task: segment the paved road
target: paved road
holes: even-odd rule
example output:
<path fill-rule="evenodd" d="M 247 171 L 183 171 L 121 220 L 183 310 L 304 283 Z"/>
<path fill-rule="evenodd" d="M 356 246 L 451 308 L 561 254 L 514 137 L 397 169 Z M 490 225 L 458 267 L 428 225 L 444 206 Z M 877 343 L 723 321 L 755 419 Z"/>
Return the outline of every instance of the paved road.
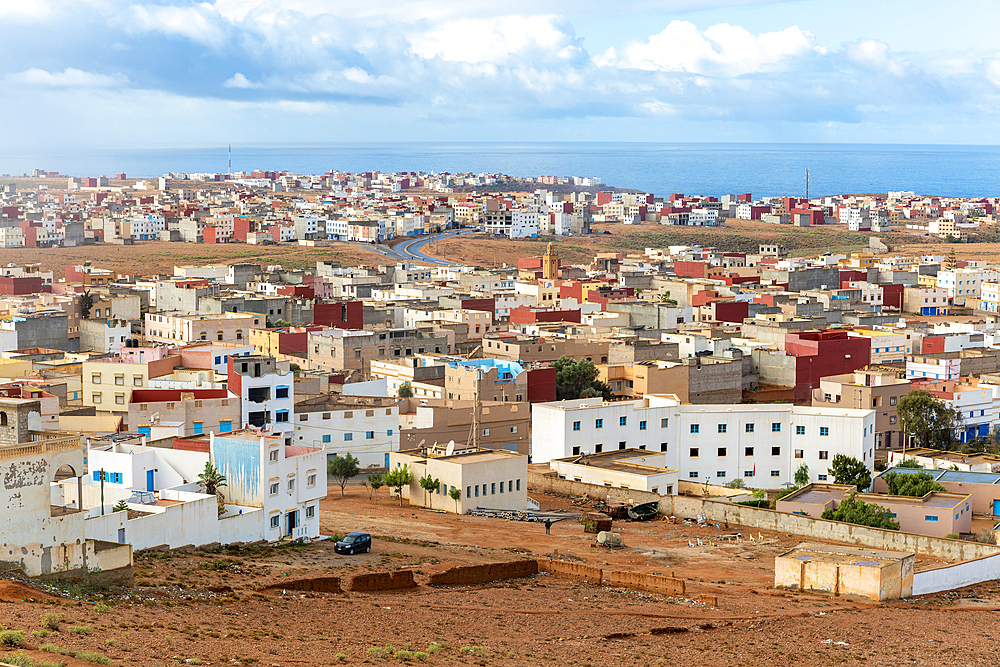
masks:
<path fill-rule="evenodd" d="M 452 266 L 457 263 L 431 257 L 425 254 L 421 250 L 425 245 L 437 239 L 447 239 L 462 234 L 476 233 L 479 230 L 471 229 L 461 231 L 444 233 L 435 235 L 418 237 L 404 241 L 396 245 L 393 249 L 394 253 L 404 259 L 420 261 L 441 266 Z"/>

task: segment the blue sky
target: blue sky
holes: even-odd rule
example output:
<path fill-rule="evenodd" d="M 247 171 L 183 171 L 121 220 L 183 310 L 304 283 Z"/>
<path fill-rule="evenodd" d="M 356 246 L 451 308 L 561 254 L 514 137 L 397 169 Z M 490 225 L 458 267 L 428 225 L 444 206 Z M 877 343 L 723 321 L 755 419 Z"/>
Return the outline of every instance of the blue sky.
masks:
<path fill-rule="evenodd" d="M 1000 3 L 981 1 L 943 3 L 843 0 L 772 2 L 749 0 L 530 1 L 378 0 L 207 0 L 202 2 L 91 0 L 0 0 L 0 79 L 4 92 L 4 145 L 14 150 L 105 147 L 109 148 L 424 140 L 487 141 L 716 141 L 1000 144 L 1000 53 L 992 34 L 1000 20 Z"/>

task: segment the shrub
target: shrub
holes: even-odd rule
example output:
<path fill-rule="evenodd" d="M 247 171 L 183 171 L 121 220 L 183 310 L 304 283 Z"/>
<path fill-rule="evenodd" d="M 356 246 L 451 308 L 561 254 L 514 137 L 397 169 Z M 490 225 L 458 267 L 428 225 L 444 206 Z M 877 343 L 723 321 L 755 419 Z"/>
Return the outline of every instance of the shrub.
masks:
<path fill-rule="evenodd" d="M 982 528 L 976 537 L 976 541 L 985 544 L 997 544 L 997 540 L 995 532 L 989 528 Z"/>
<path fill-rule="evenodd" d="M 62 620 L 62 616 L 55 613 L 46 613 L 43 615 L 42 622 L 43 626 L 51 630 L 58 631 Z"/>
<path fill-rule="evenodd" d="M 397 651 L 393 654 L 393 658 L 402 661 L 410 661 L 413 657 L 413 652 L 406 650 Z"/>
<path fill-rule="evenodd" d="M 338 653 L 333 657 L 338 660 L 342 661 L 347 660 L 349 656 L 347 654 L 343 653 Z"/>
<path fill-rule="evenodd" d="M 959 539 L 959 535 L 954 533 L 951 533 L 947 535 L 946 534 L 945 539 Z"/>
<path fill-rule="evenodd" d="M 18 653 L 4 656 L 5 664 L 13 665 L 16 667 L 64 667 L 60 664 L 46 661 L 36 661 L 22 651 Z"/>
<path fill-rule="evenodd" d="M 68 626 L 67 630 L 71 634 L 88 635 L 92 633 L 92 630 L 90 626 Z"/>
<path fill-rule="evenodd" d="M 24 640 L 24 635 L 22 631 L 5 630 L 0 632 L 0 645 L 11 647 L 21 646 Z"/>
<path fill-rule="evenodd" d="M 113 665 L 113 661 L 105 655 L 97 653 L 81 651 L 74 656 L 78 659 L 87 661 L 95 664 L 108 666 Z"/>
<path fill-rule="evenodd" d="M 30 632 L 32 637 L 39 637 L 43 638 L 49 636 L 49 630 L 34 630 Z"/>
<path fill-rule="evenodd" d="M 426 660 L 429 658 L 429 654 L 425 652 L 415 652 L 414 654 L 414 658 L 420 660 Z"/>
<path fill-rule="evenodd" d="M 435 642 L 429 645 L 426 651 L 427 653 L 432 655 L 437 653 L 442 647 L 442 645 Z"/>
<path fill-rule="evenodd" d="M 96 612 L 101 613 L 106 613 L 110 611 L 111 607 L 104 603 L 97 603 L 94 608 Z"/>

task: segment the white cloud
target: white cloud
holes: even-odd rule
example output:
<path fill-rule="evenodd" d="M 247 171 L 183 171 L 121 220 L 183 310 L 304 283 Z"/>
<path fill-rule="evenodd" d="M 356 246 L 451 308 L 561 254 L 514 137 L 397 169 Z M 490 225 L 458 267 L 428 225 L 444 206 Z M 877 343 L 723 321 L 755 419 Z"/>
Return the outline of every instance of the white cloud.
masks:
<path fill-rule="evenodd" d="M 36 20 L 47 17 L 51 11 L 51 6 L 47 0 L 0 0 L 0 18 L 11 19 L 19 19 Z"/>
<path fill-rule="evenodd" d="M 555 16 L 521 16 L 513 15 L 487 19 L 462 19 L 445 23 L 441 26 L 414 36 L 410 40 L 413 52 L 424 59 L 440 58 L 445 61 L 475 63 L 485 62 L 497 64 L 509 61 L 512 57 L 532 54 L 536 56 L 552 56 L 569 61 L 583 52 L 575 43 L 575 39 L 559 25 L 559 18 Z"/>
<path fill-rule="evenodd" d="M 983 61 L 983 71 L 986 78 L 995 86 L 1000 87 L 1000 59 L 994 58 L 990 58 Z"/>
<path fill-rule="evenodd" d="M 225 88 L 248 89 L 263 88 L 263 83 L 250 81 L 246 76 L 238 72 L 228 79 L 222 84 Z"/>
<path fill-rule="evenodd" d="M 845 45 L 844 51 L 849 60 L 857 65 L 883 73 L 888 73 L 898 77 L 903 76 L 911 69 L 907 64 L 891 57 L 890 48 L 886 43 L 872 39 L 862 39 Z"/>
<path fill-rule="evenodd" d="M 126 85 L 129 81 L 127 77 L 121 74 L 107 75 L 88 72 L 73 68 L 67 68 L 61 72 L 51 72 L 36 68 L 32 68 L 27 70 L 6 76 L 6 81 L 10 83 L 42 87 L 65 88 L 75 87 L 98 88 L 107 88 Z"/>
<path fill-rule="evenodd" d="M 742 27 L 728 24 L 716 24 L 701 32 L 693 23 L 674 19 L 663 31 L 651 36 L 646 42 L 632 42 L 618 51 L 613 47 L 593 60 L 598 66 L 657 71 L 681 72 L 730 77 L 782 69 L 797 60 L 826 52 L 816 45 L 812 34 L 793 25 L 780 31 L 754 34 Z"/>
<path fill-rule="evenodd" d="M 179 36 L 215 48 L 221 46 L 225 38 L 221 17 L 211 3 L 202 3 L 192 6 L 181 7 L 150 5 L 132 5 L 127 15 L 118 18 L 126 29 L 141 32 L 158 32 L 170 36 Z"/>

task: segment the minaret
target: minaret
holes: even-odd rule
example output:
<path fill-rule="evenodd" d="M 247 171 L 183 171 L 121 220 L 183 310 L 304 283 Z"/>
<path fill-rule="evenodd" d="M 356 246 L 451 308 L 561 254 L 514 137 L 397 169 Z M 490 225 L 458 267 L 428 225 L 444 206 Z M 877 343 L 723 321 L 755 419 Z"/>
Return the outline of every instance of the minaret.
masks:
<path fill-rule="evenodd" d="M 554 254 L 552 243 L 548 243 L 545 254 L 542 259 L 542 278 L 548 280 L 553 280 L 558 277 L 559 261 L 558 257 Z"/>

